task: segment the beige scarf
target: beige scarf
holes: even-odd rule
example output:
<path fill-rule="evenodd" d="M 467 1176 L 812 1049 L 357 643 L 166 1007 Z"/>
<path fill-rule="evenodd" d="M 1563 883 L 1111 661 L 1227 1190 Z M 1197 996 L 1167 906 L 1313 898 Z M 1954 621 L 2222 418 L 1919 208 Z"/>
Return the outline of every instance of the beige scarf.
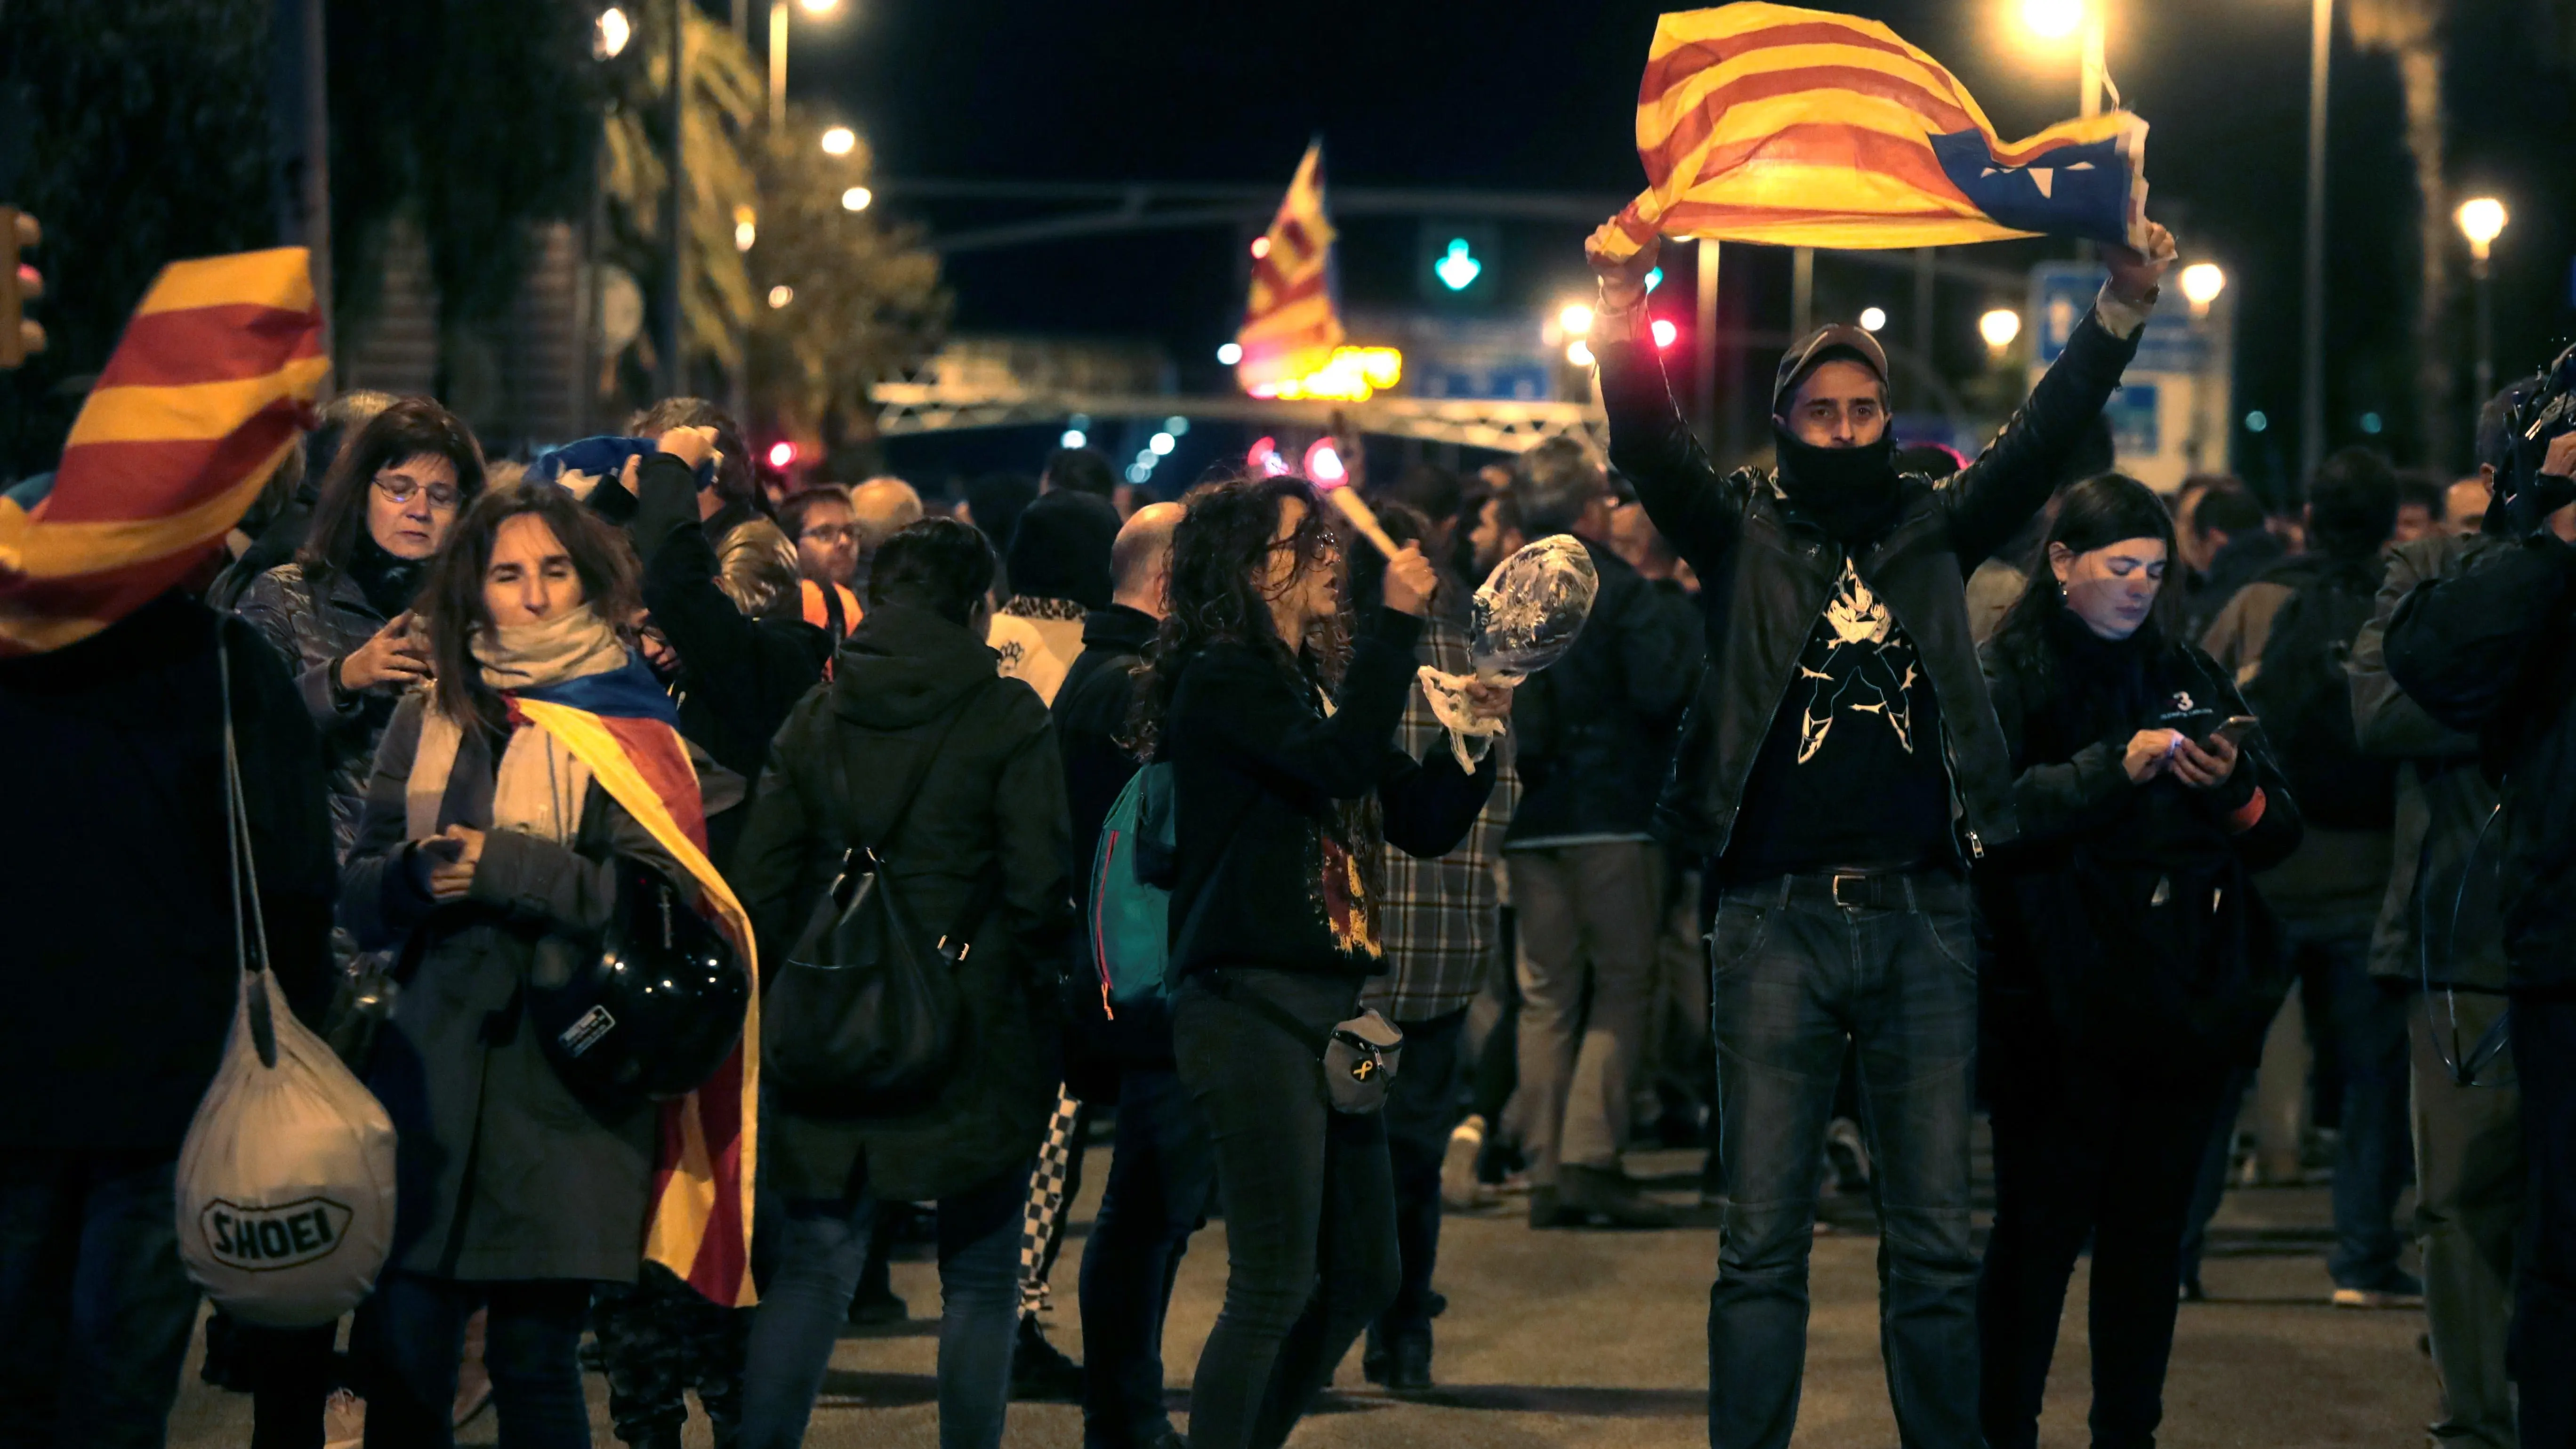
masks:
<path fill-rule="evenodd" d="M 587 605 L 541 623 L 482 629 L 472 647 L 486 685 L 501 692 L 544 687 L 626 666 L 629 654 L 612 627 Z M 513 731 L 496 768 L 492 829 L 517 831 L 569 846 L 578 831 L 592 773 L 546 730 L 532 728 Z M 462 726 L 433 705 L 424 714 L 420 742 L 405 786 L 407 837 L 422 840 L 437 834 L 439 811 L 463 736 Z"/>

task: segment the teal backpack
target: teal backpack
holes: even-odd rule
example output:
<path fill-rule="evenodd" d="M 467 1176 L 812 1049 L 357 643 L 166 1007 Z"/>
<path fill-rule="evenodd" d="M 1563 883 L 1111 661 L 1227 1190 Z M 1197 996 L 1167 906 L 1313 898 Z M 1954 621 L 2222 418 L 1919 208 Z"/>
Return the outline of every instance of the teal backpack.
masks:
<path fill-rule="evenodd" d="M 1104 1018 L 1117 1024 L 1112 1034 L 1129 1037 L 1131 1029 L 1167 1019 L 1171 884 L 1175 876 L 1176 837 L 1173 768 L 1167 763 L 1152 763 L 1137 771 L 1111 807 L 1095 848 L 1088 916 Z"/>

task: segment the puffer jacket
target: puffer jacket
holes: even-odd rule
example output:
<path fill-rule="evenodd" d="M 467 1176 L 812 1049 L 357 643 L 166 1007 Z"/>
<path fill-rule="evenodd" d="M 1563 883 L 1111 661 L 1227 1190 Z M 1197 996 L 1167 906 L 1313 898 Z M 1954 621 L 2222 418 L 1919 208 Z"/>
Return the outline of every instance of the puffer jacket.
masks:
<path fill-rule="evenodd" d="M 398 695 L 387 690 L 368 690 L 345 696 L 333 686 L 332 675 L 341 659 L 367 642 L 390 621 L 370 603 L 356 581 L 341 572 L 328 575 L 318 594 L 302 563 L 287 563 L 258 576 L 243 594 L 235 610 L 264 637 L 286 663 L 321 741 L 337 856 L 345 859 L 355 840 L 379 741 L 394 712 Z"/>
<path fill-rule="evenodd" d="M 1709 664 L 1697 689 L 1658 810 L 1659 834 L 1693 854 L 1724 855 L 1750 774 L 1846 558 L 1845 547 L 1787 504 L 1773 473 L 1747 469 L 1721 477 L 1681 419 L 1656 349 L 1633 340 L 1598 346 L 1612 464 L 1630 479 L 1654 523 L 1703 580 Z M 1850 560 L 1914 643 L 1938 704 L 1960 850 L 1971 858 L 2015 835 L 2010 758 L 1980 673 L 1964 595 L 1965 577 L 2046 503 L 2136 351 L 2136 337 L 2121 338 L 2089 311 L 2027 401 L 1978 460 L 1944 484 L 1903 476 L 1896 520 Z"/>

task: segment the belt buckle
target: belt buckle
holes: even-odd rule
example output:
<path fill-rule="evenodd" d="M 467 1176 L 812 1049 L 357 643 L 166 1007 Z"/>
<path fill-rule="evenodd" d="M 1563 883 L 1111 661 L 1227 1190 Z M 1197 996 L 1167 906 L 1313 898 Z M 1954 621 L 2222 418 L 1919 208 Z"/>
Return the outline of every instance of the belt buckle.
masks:
<path fill-rule="evenodd" d="M 1870 903 L 1865 899 L 1846 899 L 1843 888 L 1847 882 L 1859 886 L 1866 887 L 1870 879 L 1867 875 L 1843 873 L 1836 873 L 1831 878 L 1831 890 L 1834 903 L 1839 907 L 1849 910 L 1865 909 Z"/>

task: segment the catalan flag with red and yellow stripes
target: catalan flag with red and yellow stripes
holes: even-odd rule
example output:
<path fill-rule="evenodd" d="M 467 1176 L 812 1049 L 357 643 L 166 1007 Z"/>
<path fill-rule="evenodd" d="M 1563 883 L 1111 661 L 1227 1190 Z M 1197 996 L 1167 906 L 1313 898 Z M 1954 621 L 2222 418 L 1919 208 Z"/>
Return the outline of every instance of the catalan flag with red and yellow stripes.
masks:
<path fill-rule="evenodd" d="M 216 550 L 309 423 L 312 403 L 329 367 L 305 249 L 288 248 L 174 263 L 163 270 L 141 302 L 78 416 L 49 489 L 0 495 L 0 656 L 48 652 L 96 634 L 179 582 Z"/>
<path fill-rule="evenodd" d="M 1640 90 L 1636 134 L 1650 186 L 1606 228 L 1596 245 L 1615 258 L 1631 255 L 1654 234 L 1854 249 L 1955 244 L 2047 234 L 2129 245 L 2145 240 L 2144 120 L 2124 111 L 2059 123 L 2024 141 L 2006 144 L 1966 89 L 1938 62 L 1876 21 L 1770 3 L 1739 3 L 1661 16 Z"/>
<path fill-rule="evenodd" d="M 1247 317 L 1236 339 L 1243 352 L 1237 366 L 1239 382 L 1246 391 L 1261 396 L 1322 371 L 1345 336 L 1331 291 L 1331 248 L 1336 236 L 1325 209 L 1321 140 L 1311 144 L 1266 234 L 1256 242 Z"/>

